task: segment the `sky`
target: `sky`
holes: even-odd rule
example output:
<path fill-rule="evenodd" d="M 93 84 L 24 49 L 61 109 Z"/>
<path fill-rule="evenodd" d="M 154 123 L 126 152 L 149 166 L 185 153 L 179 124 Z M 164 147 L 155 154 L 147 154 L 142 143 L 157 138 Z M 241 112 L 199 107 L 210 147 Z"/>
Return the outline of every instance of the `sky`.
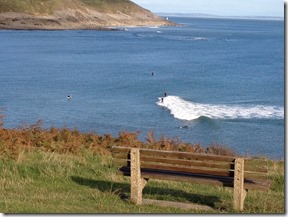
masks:
<path fill-rule="evenodd" d="M 131 0 L 142 7 L 147 9 L 154 13 L 197 13 L 214 15 L 225 16 L 269 16 L 284 17 L 284 2 L 288 3 L 287 0 L 283 1 L 284 0 Z"/>

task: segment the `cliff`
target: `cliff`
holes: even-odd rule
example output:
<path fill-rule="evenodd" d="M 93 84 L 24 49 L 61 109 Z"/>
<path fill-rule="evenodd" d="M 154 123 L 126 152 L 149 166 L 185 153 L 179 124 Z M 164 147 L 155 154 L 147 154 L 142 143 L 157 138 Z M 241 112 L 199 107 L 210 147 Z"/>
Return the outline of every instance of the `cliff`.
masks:
<path fill-rule="evenodd" d="M 175 25 L 175 23 L 170 22 L 158 16 L 128 0 L 0 0 L 0 29 L 38 29 L 49 30 L 72 29 L 101 29 L 117 27 L 136 26 L 152 26 Z"/>

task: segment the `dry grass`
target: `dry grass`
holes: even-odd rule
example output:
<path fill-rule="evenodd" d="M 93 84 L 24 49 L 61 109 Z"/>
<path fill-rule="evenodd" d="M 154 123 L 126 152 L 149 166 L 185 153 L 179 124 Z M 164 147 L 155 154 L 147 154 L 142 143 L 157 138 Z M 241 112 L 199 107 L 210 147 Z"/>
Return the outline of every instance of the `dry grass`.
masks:
<path fill-rule="evenodd" d="M 205 149 L 199 144 L 196 145 L 182 142 L 178 139 L 170 139 L 163 136 L 158 140 L 154 138 L 153 132 L 149 132 L 147 136 L 146 142 L 143 142 L 138 139 L 139 132 L 120 132 L 118 137 L 116 138 L 109 134 L 99 135 L 96 133 L 82 133 L 75 129 L 59 128 L 42 129 L 42 121 L 39 121 L 35 124 L 30 126 L 26 125 L 13 129 L 5 129 L 0 126 L 0 156 L 3 158 L 9 158 L 20 162 L 23 157 L 23 151 L 27 151 L 36 149 L 43 151 L 63 154 L 68 153 L 77 155 L 81 155 L 83 151 L 88 150 L 92 153 L 105 155 L 106 154 L 110 154 L 110 147 L 115 146 L 140 147 L 161 150 L 168 150 L 183 151 L 197 153 L 205 153 L 235 156 L 235 152 L 224 146 L 213 144 L 209 147 Z"/>

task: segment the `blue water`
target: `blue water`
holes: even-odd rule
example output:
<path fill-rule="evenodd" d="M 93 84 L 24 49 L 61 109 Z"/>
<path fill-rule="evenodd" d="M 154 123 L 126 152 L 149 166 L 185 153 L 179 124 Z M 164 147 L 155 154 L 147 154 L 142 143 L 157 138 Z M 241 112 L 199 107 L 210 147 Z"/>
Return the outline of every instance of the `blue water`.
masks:
<path fill-rule="evenodd" d="M 61 127 L 76 128 L 83 132 L 93 132 L 118 136 L 120 131 L 140 131 L 139 138 L 144 141 L 149 131 L 153 131 L 156 137 L 166 136 L 206 147 L 214 143 L 226 145 L 241 154 L 251 156 L 265 156 L 278 159 L 284 159 L 284 21 L 183 18 L 171 17 L 170 20 L 184 25 L 179 27 L 128 28 L 122 31 L 0 31 L 0 107 L 5 115 L 4 127 L 9 128 L 20 126 L 25 123 L 34 124 L 39 120 L 43 120 L 43 127 Z M 162 103 L 161 98 L 164 92 L 168 95 Z M 72 95 L 71 99 L 67 101 L 67 95 Z"/>

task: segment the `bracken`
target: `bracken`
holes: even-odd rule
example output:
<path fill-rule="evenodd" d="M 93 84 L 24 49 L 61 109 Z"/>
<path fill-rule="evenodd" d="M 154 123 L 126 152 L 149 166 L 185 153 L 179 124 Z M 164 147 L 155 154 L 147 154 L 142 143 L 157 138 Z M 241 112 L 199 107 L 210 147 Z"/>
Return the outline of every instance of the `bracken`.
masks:
<path fill-rule="evenodd" d="M 151 130 L 147 135 L 146 142 L 142 142 L 138 138 L 140 131 L 134 132 L 120 132 L 118 137 L 114 138 L 111 134 L 105 134 L 101 136 L 96 133 L 82 133 L 76 129 L 58 128 L 53 127 L 49 129 L 43 129 L 42 124 L 43 123 L 40 119 L 36 124 L 29 125 L 25 124 L 23 126 L 12 129 L 8 129 L 2 128 L 4 115 L 0 115 L 0 156 L 7 158 L 12 158 L 16 159 L 18 155 L 23 149 L 28 150 L 37 148 L 43 151 L 62 153 L 81 154 L 83 150 L 89 150 L 89 152 L 97 154 L 109 154 L 111 146 L 120 146 L 135 147 L 160 150 L 168 150 L 201 153 L 236 156 L 234 151 L 223 145 L 213 144 L 205 149 L 199 144 L 192 144 L 183 142 L 178 138 L 171 139 L 163 136 L 158 140 L 154 137 L 154 134 Z"/>

